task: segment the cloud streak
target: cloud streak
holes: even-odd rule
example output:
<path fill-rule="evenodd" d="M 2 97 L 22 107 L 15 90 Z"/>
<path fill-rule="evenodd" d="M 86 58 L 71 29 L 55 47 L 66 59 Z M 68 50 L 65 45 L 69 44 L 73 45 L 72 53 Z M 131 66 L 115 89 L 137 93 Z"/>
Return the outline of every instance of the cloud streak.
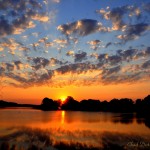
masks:
<path fill-rule="evenodd" d="M 103 24 L 97 21 L 98 20 L 88 19 L 82 19 L 84 20 L 79 20 L 72 23 L 69 23 L 58 26 L 57 29 L 61 31 L 61 32 L 67 36 L 74 34 L 80 36 L 84 36 L 97 32 L 107 32 L 107 28 L 102 25 Z"/>

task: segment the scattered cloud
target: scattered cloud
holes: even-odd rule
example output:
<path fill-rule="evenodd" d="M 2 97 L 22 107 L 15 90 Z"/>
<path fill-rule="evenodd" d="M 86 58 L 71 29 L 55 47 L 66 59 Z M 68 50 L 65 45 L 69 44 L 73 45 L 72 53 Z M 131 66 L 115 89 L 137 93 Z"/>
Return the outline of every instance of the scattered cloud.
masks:
<path fill-rule="evenodd" d="M 122 34 L 118 34 L 117 38 L 122 40 L 125 42 L 132 40 L 138 39 L 139 37 L 144 35 L 145 32 L 150 30 L 149 21 L 149 16 L 144 13 L 144 12 L 149 10 L 149 3 L 148 3 L 146 4 L 145 4 L 140 7 L 138 7 L 134 5 L 127 5 L 119 7 L 116 7 L 112 9 L 104 9 L 96 10 L 97 13 L 101 15 L 103 19 L 110 21 L 111 21 L 112 24 L 111 31 L 122 31 Z M 107 49 L 107 44 L 106 47 Z"/>
<path fill-rule="evenodd" d="M 69 23 L 58 26 L 57 29 L 59 30 L 64 34 L 68 36 L 74 34 L 81 36 L 85 36 L 96 32 L 106 32 L 108 31 L 107 28 L 102 25 L 103 24 L 97 21 L 98 20 L 86 19 L 82 19 L 84 20 L 79 20 L 72 23 Z"/>
<path fill-rule="evenodd" d="M 66 52 L 66 56 L 74 56 L 74 51 L 71 50 Z"/>
<path fill-rule="evenodd" d="M 142 64 L 142 68 L 145 69 L 149 69 L 150 67 L 150 60 L 148 60 Z"/>
<path fill-rule="evenodd" d="M 29 87 L 35 85 L 49 84 L 56 87 L 60 84 L 63 86 L 73 84 L 79 85 L 79 82 L 84 85 L 98 84 L 108 84 L 127 83 L 139 81 L 149 78 L 150 64 L 150 50 L 149 43 L 145 43 L 143 47 L 138 46 L 142 44 L 140 41 L 138 45 L 135 40 L 146 37 L 149 33 L 150 28 L 149 21 L 150 3 L 144 4 L 140 6 L 131 6 L 127 5 L 119 7 L 108 7 L 105 9 L 96 10 L 97 14 L 90 19 L 78 19 L 82 17 L 70 19 L 71 20 L 62 19 L 61 22 L 52 20 L 51 11 L 56 12 L 56 7 L 51 7 L 51 3 L 61 3 L 61 0 L 42 1 L 30 0 L 14 1 L 9 0 L 5 1 L 0 1 L 0 59 L 0 76 L 9 79 L 7 84 L 19 87 Z M 101 17 L 97 17 L 98 13 Z M 49 26 L 52 22 L 53 26 Z M 133 41 L 133 45 L 129 44 Z M 65 22 L 70 21 L 69 24 Z M 101 41 L 105 41 L 105 44 Z"/>
<path fill-rule="evenodd" d="M 41 11 L 43 7 L 42 8 L 43 3 L 41 1 L 41 3 L 34 0 L 30 0 L 26 1 L 27 0 L 18 1 L 14 1 L 8 0 L 6 1 L 0 1 L 0 9 L 2 16 L 1 14 L 0 21 L 0 27 L 1 25 L 0 32 L 0 36 L 3 37 L 13 34 L 20 34 L 26 30 L 26 29 L 33 28 L 37 25 L 36 24 L 34 21 L 44 22 L 48 22 L 49 20 L 49 16 L 45 15 L 47 14 Z"/>
<path fill-rule="evenodd" d="M 82 52 L 80 53 L 76 53 L 75 56 L 75 62 L 81 62 L 81 61 L 86 59 L 87 53 L 86 52 Z"/>
<path fill-rule="evenodd" d="M 107 69 L 109 68 L 103 70 L 102 74 L 105 76 L 107 76 L 118 73 L 121 69 L 121 67 L 120 66 L 116 66 L 111 68 Z"/>
<path fill-rule="evenodd" d="M 29 59 L 32 60 L 33 64 L 33 66 L 32 67 L 36 70 L 38 70 L 45 67 L 49 65 L 49 60 L 45 58 L 39 57 L 35 57 L 37 58 L 33 58 Z"/>
<path fill-rule="evenodd" d="M 150 60 L 149 59 L 150 52 L 149 51 L 149 47 L 142 50 L 134 49 L 120 50 L 115 53 L 117 54 L 111 55 L 107 54 L 103 53 L 103 54 L 92 53 L 90 57 L 94 58 L 96 61 L 87 61 L 87 53 L 83 52 L 77 53 L 74 54 L 75 63 L 63 62 L 54 58 L 47 59 L 42 57 L 28 58 L 29 64 L 25 64 L 18 60 L 17 60 L 12 63 L 3 63 L 0 68 L 0 76 L 4 76 L 13 80 L 9 84 L 20 87 L 29 87 L 35 85 L 50 84 L 51 86 L 58 87 L 63 84 L 63 85 L 67 85 L 68 83 L 78 85 L 77 79 L 81 84 L 85 85 L 100 84 L 108 84 L 129 83 L 136 82 L 148 79 L 149 77 Z M 71 75 L 68 79 L 63 75 L 67 75 L 71 74 L 76 77 L 81 76 L 83 77 L 79 79 L 77 78 L 71 78 Z M 62 82 L 58 82 L 58 78 L 61 78 Z M 142 57 L 143 63 L 139 61 Z M 91 73 L 94 75 L 90 77 Z M 24 71 L 28 69 L 28 72 Z M 53 83 L 56 79 L 57 81 Z M 84 76 L 81 75 L 84 74 Z"/>
<path fill-rule="evenodd" d="M 118 38 L 126 42 L 126 41 L 138 39 L 138 38 L 144 34 L 142 33 L 146 33 L 145 32 L 150 30 L 150 25 L 143 23 L 139 23 L 141 24 L 131 25 L 127 26 L 125 30 L 125 34 L 119 35 L 116 37 Z"/>
<path fill-rule="evenodd" d="M 116 7 L 111 10 L 109 9 L 104 10 L 106 9 L 104 9 L 96 10 L 97 13 L 101 15 L 104 19 L 109 20 L 111 20 L 112 24 L 112 30 L 119 30 L 124 31 L 124 30 L 129 23 L 128 23 L 124 20 L 124 16 L 132 17 L 134 16 L 138 17 L 136 16 L 140 16 L 141 12 L 139 8 L 135 6 L 124 5 L 126 6 Z"/>
<path fill-rule="evenodd" d="M 106 48 L 108 48 L 111 44 L 112 46 L 112 42 L 108 42 L 105 47 Z"/>
<path fill-rule="evenodd" d="M 94 50 L 96 50 L 100 47 L 101 41 L 100 40 L 94 40 L 87 42 L 90 46 L 91 44 L 91 48 Z"/>
<path fill-rule="evenodd" d="M 54 42 L 58 44 L 67 44 L 67 40 L 63 39 L 55 39 Z"/>

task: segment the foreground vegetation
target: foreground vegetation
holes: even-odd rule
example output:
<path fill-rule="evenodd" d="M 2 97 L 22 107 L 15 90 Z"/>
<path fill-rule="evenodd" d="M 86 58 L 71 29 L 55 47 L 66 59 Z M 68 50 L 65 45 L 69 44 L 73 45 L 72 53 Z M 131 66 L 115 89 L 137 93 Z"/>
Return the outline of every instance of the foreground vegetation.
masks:
<path fill-rule="evenodd" d="M 71 132 L 67 132 L 67 134 L 72 135 L 72 140 L 54 140 L 51 135 L 51 132 L 49 131 L 37 129 L 25 128 L 20 128 L 20 129 L 8 135 L 7 135 L 0 137 L 0 150 L 116 150 L 126 150 L 131 149 L 138 150 L 146 150 L 150 149 L 150 136 L 133 135 L 117 133 L 111 133 L 107 132 L 101 133 L 93 133 L 90 131 L 85 131 L 79 132 L 78 136 L 76 136 Z M 94 141 L 92 144 L 92 139 L 94 139 Z M 59 131 L 62 132 L 66 132 L 64 131 Z"/>

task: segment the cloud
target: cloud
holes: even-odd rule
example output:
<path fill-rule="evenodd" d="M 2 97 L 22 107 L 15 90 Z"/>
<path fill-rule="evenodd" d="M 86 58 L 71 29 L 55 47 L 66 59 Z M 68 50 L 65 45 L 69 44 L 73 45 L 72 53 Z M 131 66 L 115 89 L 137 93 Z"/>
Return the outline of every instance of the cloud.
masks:
<path fill-rule="evenodd" d="M 91 53 L 90 56 L 92 58 L 98 59 L 98 56 L 100 56 L 96 53 Z"/>
<path fill-rule="evenodd" d="M 118 54 L 122 57 L 122 61 L 127 61 L 128 62 L 134 59 L 134 56 L 135 58 L 138 51 L 137 49 L 129 49 L 127 50 L 122 50 L 118 51 Z"/>
<path fill-rule="evenodd" d="M 0 47 L 0 52 L 4 50 L 4 48 L 2 47 Z"/>
<path fill-rule="evenodd" d="M 49 60 L 45 58 L 39 57 L 35 57 L 37 58 L 33 58 L 33 62 L 36 64 L 39 64 L 45 67 L 45 66 L 49 64 Z"/>
<path fill-rule="evenodd" d="M 111 20 L 112 24 L 112 30 L 119 30 L 124 31 L 126 27 L 129 23 L 125 18 L 124 20 L 125 16 L 128 17 L 132 17 L 136 16 L 138 19 L 141 14 L 141 12 L 140 8 L 139 8 L 135 6 L 131 6 L 127 5 L 124 6 L 118 7 L 111 9 L 113 10 L 107 9 L 106 10 L 104 9 L 96 10 L 97 13 L 101 14 L 102 17 L 107 20 Z"/>
<path fill-rule="evenodd" d="M 34 28 L 36 25 L 35 21 L 44 22 L 45 22 L 49 21 L 49 17 L 44 13 L 43 8 L 44 3 L 42 2 L 38 2 L 35 0 L 31 0 L 25 1 L 27 0 L 18 1 L 14 1 L 8 0 L 6 1 L 0 1 L 0 27 L 1 25 L 0 32 L 0 36 L 2 37 L 13 34 L 21 34 L 26 29 L 30 28 Z"/>
<path fill-rule="evenodd" d="M 119 74 L 113 75 L 115 74 L 108 76 L 102 76 L 102 83 L 107 84 L 114 84 L 127 83 L 131 83 L 129 84 L 137 82 L 141 80 L 142 80 L 143 77 L 149 77 L 141 74 L 143 73 L 141 72 L 136 72 L 138 73 L 127 74 L 129 75 L 123 74 Z"/>
<path fill-rule="evenodd" d="M 150 30 L 149 21 L 148 23 L 149 17 L 149 16 L 144 12 L 149 10 L 149 3 L 148 3 L 146 4 L 145 4 L 140 7 L 139 7 L 132 5 L 131 6 L 127 5 L 119 7 L 113 8 L 112 10 L 108 9 L 105 10 L 105 9 L 96 10 L 97 13 L 101 15 L 103 19 L 110 20 L 112 23 L 111 31 L 115 30 L 124 32 L 123 33 L 123 34 L 118 35 L 117 38 L 123 40 L 121 41 L 126 42 L 128 41 L 137 39 L 141 36 L 145 34 L 142 33 L 144 33 L 149 30 Z M 107 49 L 107 46 L 106 47 Z"/>
<path fill-rule="evenodd" d="M 62 1 L 60 0 L 51 0 L 55 3 L 60 3 Z"/>
<path fill-rule="evenodd" d="M 45 67 L 49 65 L 49 63 L 50 63 L 48 59 L 41 57 L 38 57 L 34 58 L 30 58 L 30 61 L 31 59 L 34 64 L 32 67 L 36 70 L 38 70 Z"/>
<path fill-rule="evenodd" d="M 80 53 L 76 53 L 75 56 L 75 62 L 81 62 L 81 61 L 86 59 L 87 53 L 86 52 L 82 52 Z"/>
<path fill-rule="evenodd" d="M 150 69 L 150 60 L 145 61 L 142 65 L 142 68 L 145 69 Z"/>
<path fill-rule="evenodd" d="M 46 42 L 45 45 L 47 47 L 51 47 L 55 44 L 52 42 Z"/>
<path fill-rule="evenodd" d="M 13 73 L 5 74 L 7 77 L 16 81 L 18 82 L 10 82 L 10 85 L 14 85 L 13 86 L 25 88 L 30 87 L 36 85 L 36 86 L 38 85 L 42 85 L 47 83 L 49 79 L 50 80 L 52 77 L 53 73 L 49 72 L 50 73 L 45 73 L 37 76 L 36 74 L 30 74 L 30 78 L 26 77 L 22 77 L 19 75 L 17 75 Z"/>
<path fill-rule="evenodd" d="M 111 44 L 112 46 L 112 42 L 108 42 L 105 47 L 106 48 L 108 48 Z"/>
<path fill-rule="evenodd" d="M 84 20 L 79 20 L 75 22 L 71 23 L 64 24 L 57 27 L 58 31 L 59 30 L 64 34 L 68 36 L 72 34 L 75 34 L 80 36 L 84 36 L 97 32 L 106 32 L 107 30 L 107 28 L 102 25 L 103 24 L 97 21 L 98 20 L 86 19 L 82 19 Z"/>
<path fill-rule="evenodd" d="M 46 43 L 46 42 L 48 39 L 48 37 L 44 37 L 40 39 L 39 38 L 38 43 Z"/>
<path fill-rule="evenodd" d="M 121 56 L 113 55 L 108 57 L 108 61 L 110 64 L 111 65 L 117 65 L 117 64 L 122 62 L 122 60 Z"/>
<path fill-rule="evenodd" d="M 4 50 L 6 48 L 12 51 L 16 50 L 18 47 L 22 46 L 22 44 L 16 41 L 16 40 L 12 38 L 6 39 L 8 38 L 2 38 L 0 44 L 0 45 Z"/>
<path fill-rule="evenodd" d="M 19 87 L 29 87 L 34 85 L 38 86 L 39 85 L 47 84 L 54 87 L 65 86 L 69 84 L 72 84 L 77 86 L 82 85 L 87 86 L 91 85 L 108 84 L 129 83 L 133 83 L 144 80 L 149 78 L 148 74 L 150 65 L 149 61 L 150 51 L 150 47 L 144 47 L 141 49 L 137 49 L 131 48 L 124 50 L 117 50 L 111 54 L 103 53 L 97 54 L 99 53 L 93 53 L 89 54 L 89 53 L 82 51 L 77 52 L 79 53 L 75 53 L 72 49 L 68 51 L 63 53 L 69 56 L 74 56 L 74 64 L 72 60 L 70 62 L 66 60 L 60 60 L 55 57 L 47 58 L 46 56 L 38 57 L 28 57 L 22 61 L 20 58 L 14 61 L 14 60 L 4 63 L 4 61 L 0 67 L 0 76 L 6 77 L 9 82 L 6 84 L 13 85 Z M 16 50 L 25 46 L 15 40 L 3 38 L 3 40 L 0 44 L 3 44 L 4 48 L 8 48 L 9 46 L 13 47 L 12 44 L 16 43 Z M 40 45 L 48 42 L 48 38 L 44 37 L 39 39 L 37 43 Z M 101 41 L 91 40 L 89 45 L 98 45 Z M 58 38 L 56 43 L 60 44 L 61 43 L 67 43 L 62 38 Z M 67 57 L 68 60 L 72 58 Z M 28 63 L 30 64 L 26 64 L 26 60 Z M 52 43 L 54 44 L 54 40 Z"/>
<path fill-rule="evenodd" d="M 20 70 L 22 65 L 22 62 L 20 61 L 14 61 L 14 63 L 18 70 Z"/>
<path fill-rule="evenodd" d="M 70 73 L 75 74 L 73 73 L 77 74 L 84 73 L 90 70 L 92 70 L 96 69 L 96 65 L 92 64 L 91 64 L 88 62 L 84 63 L 80 63 L 68 64 L 60 67 L 55 70 L 56 72 L 61 74 Z"/>
<path fill-rule="evenodd" d="M 148 3 L 143 4 L 143 8 L 146 12 L 150 13 L 150 2 Z"/>
<path fill-rule="evenodd" d="M 108 62 L 108 59 L 109 55 L 104 53 L 105 54 L 99 54 L 98 58 L 97 59 L 99 60 L 100 64 L 99 63 L 100 66 Z"/>
<path fill-rule="evenodd" d="M 32 66 L 32 68 L 36 70 L 36 71 L 41 69 L 45 69 L 48 70 L 46 69 L 50 67 L 53 66 L 51 67 L 58 65 L 62 65 L 68 62 L 62 62 L 62 61 L 52 57 L 53 58 L 48 59 L 43 57 L 39 57 L 31 58 L 33 57 L 28 57 L 28 62 L 30 62 Z"/>
<path fill-rule="evenodd" d="M 67 40 L 63 39 L 55 39 L 54 42 L 58 44 L 67 44 Z"/>
<path fill-rule="evenodd" d="M 118 73 L 121 69 L 121 68 L 120 64 L 119 66 L 117 66 L 107 69 L 109 68 L 104 69 L 102 73 L 104 76 L 107 76 Z"/>
<path fill-rule="evenodd" d="M 103 54 L 99 54 L 97 58 L 98 60 L 101 64 L 102 66 L 102 64 L 114 66 L 114 65 L 123 64 L 125 62 L 131 62 L 135 60 L 140 59 L 145 57 L 149 57 L 150 55 L 150 50 L 148 46 L 147 48 L 142 50 L 143 51 L 136 49 L 131 49 L 123 50 L 119 50 L 115 53 L 117 54 L 112 55 L 109 55 L 105 53 Z"/>
<path fill-rule="evenodd" d="M 108 11 L 103 9 L 95 11 L 100 14 L 101 14 L 102 17 L 107 20 L 111 20 L 112 22 L 112 30 L 121 30 L 124 26 L 125 24 L 122 19 L 124 14 L 126 13 L 126 6 L 122 6 L 124 7 L 117 7 L 111 10 L 112 11 L 108 10 Z"/>
<path fill-rule="evenodd" d="M 49 17 L 44 15 L 39 14 L 35 14 L 35 15 L 31 17 L 31 19 L 42 22 L 48 22 L 49 21 Z"/>
<path fill-rule="evenodd" d="M 150 47 L 147 47 L 144 53 L 145 53 L 145 56 L 150 56 Z"/>
<path fill-rule="evenodd" d="M 4 63 L 5 69 L 9 72 L 13 71 L 14 69 L 14 65 L 9 63 Z"/>
<path fill-rule="evenodd" d="M 50 66 L 54 66 L 60 64 L 60 65 L 63 64 L 62 61 L 59 60 L 55 58 L 51 58 L 49 62 Z"/>
<path fill-rule="evenodd" d="M 0 76 L 3 76 L 3 74 L 5 70 L 6 69 L 2 66 L 0 66 Z"/>
<path fill-rule="evenodd" d="M 150 25 L 144 23 L 140 23 L 140 24 L 131 25 L 127 26 L 125 30 L 125 34 L 124 34 L 117 36 L 117 38 L 122 40 L 126 42 L 130 40 L 134 40 L 139 38 L 139 37 L 143 35 L 143 33 L 150 30 Z"/>
<path fill-rule="evenodd" d="M 74 56 L 74 51 L 71 50 L 66 52 L 66 56 Z"/>
<path fill-rule="evenodd" d="M 53 77 L 54 73 L 54 72 L 50 70 L 48 71 L 47 72 L 47 73 L 42 74 L 38 80 L 37 79 L 37 83 L 41 85 L 42 84 L 48 83 L 46 82 L 48 81 Z"/>
<path fill-rule="evenodd" d="M 90 44 L 92 49 L 97 50 L 99 47 L 101 43 L 101 41 L 99 40 L 93 40 L 86 43 Z"/>

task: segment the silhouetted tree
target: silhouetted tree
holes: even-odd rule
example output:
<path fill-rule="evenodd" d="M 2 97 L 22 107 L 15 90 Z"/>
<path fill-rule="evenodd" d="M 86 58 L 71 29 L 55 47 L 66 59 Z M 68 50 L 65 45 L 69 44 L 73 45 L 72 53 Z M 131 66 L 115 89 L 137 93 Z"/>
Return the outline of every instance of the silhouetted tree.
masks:
<path fill-rule="evenodd" d="M 109 103 L 109 109 L 108 107 L 109 111 L 114 112 L 119 112 L 120 110 L 120 101 L 117 99 L 112 99 Z"/>
<path fill-rule="evenodd" d="M 150 110 L 150 95 L 149 95 L 142 100 L 138 99 L 137 101 L 136 99 L 135 108 L 135 109 L 137 113 L 137 117 L 141 117 L 145 116 L 143 117 L 149 116 Z"/>
<path fill-rule="evenodd" d="M 74 99 L 73 97 L 69 96 L 67 97 L 65 102 L 62 104 L 61 100 L 53 101 L 52 99 L 46 98 L 43 99 L 42 103 L 40 108 L 44 110 L 55 110 L 59 109 L 66 110 L 73 110 L 90 111 L 99 111 L 116 112 L 137 112 L 137 117 L 144 114 L 144 116 L 149 114 L 150 110 L 150 95 L 149 95 L 142 100 L 140 99 L 137 99 L 135 103 L 134 103 L 132 99 L 127 98 L 123 98 L 119 100 L 117 99 L 112 99 L 109 103 L 108 101 L 104 101 L 100 102 L 99 100 L 87 99 L 89 100 L 83 100 L 79 102 L 75 100 Z M 127 122 L 129 121 L 131 120 L 127 120 Z M 126 119 L 125 120 L 126 122 Z"/>
<path fill-rule="evenodd" d="M 137 99 L 135 102 L 134 109 L 136 112 L 140 112 L 141 110 L 142 104 L 142 100 L 141 99 Z"/>
<path fill-rule="evenodd" d="M 0 107 L 14 107 L 18 106 L 18 104 L 13 102 L 8 102 L 1 100 L 0 101 Z"/>
<path fill-rule="evenodd" d="M 57 110 L 58 109 L 58 105 L 56 101 L 52 101 L 54 100 L 48 98 L 44 98 L 41 105 L 41 109 L 44 110 Z"/>
<path fill-rule="evenodd" d="M 133 112 L 134 110 L 134 105 L 132 99 L 124 98 L 119 100 L 117 99 L 112 99 L 108 104 L 108 111 L 115 112 Z"/>
<path fill-rule="evenodd" d="M 104 111 L 109 111 L 109 101 L 108 103 L 105 99 L 105 101 L 102 101 L 101 104 L 101 109 L 99 110 Z"/>
<path fill-rule="evenodd" d="M 120 112 L 133 112 L 134 104 L 132 99 L 124 98 L 122 99 L 120 99 Z"/>
<path fill-rule="evenodd" d="M 100 101 L 98 100 L 94 100 L 90 99 L 88 100 L 82 100 L 80 103 L 80 109 L 83 111 L 100 111 Z"/>
<path fill-rule="evenodd" d="M 61 108 L 63 109 L 61 110 L 81 110 L 79 109 L 80 107 L 79 102 L 75 100 L 74 99 L 73 97 L 69 96 L 66 98 L 64 105 L 63 103 Z"/>

